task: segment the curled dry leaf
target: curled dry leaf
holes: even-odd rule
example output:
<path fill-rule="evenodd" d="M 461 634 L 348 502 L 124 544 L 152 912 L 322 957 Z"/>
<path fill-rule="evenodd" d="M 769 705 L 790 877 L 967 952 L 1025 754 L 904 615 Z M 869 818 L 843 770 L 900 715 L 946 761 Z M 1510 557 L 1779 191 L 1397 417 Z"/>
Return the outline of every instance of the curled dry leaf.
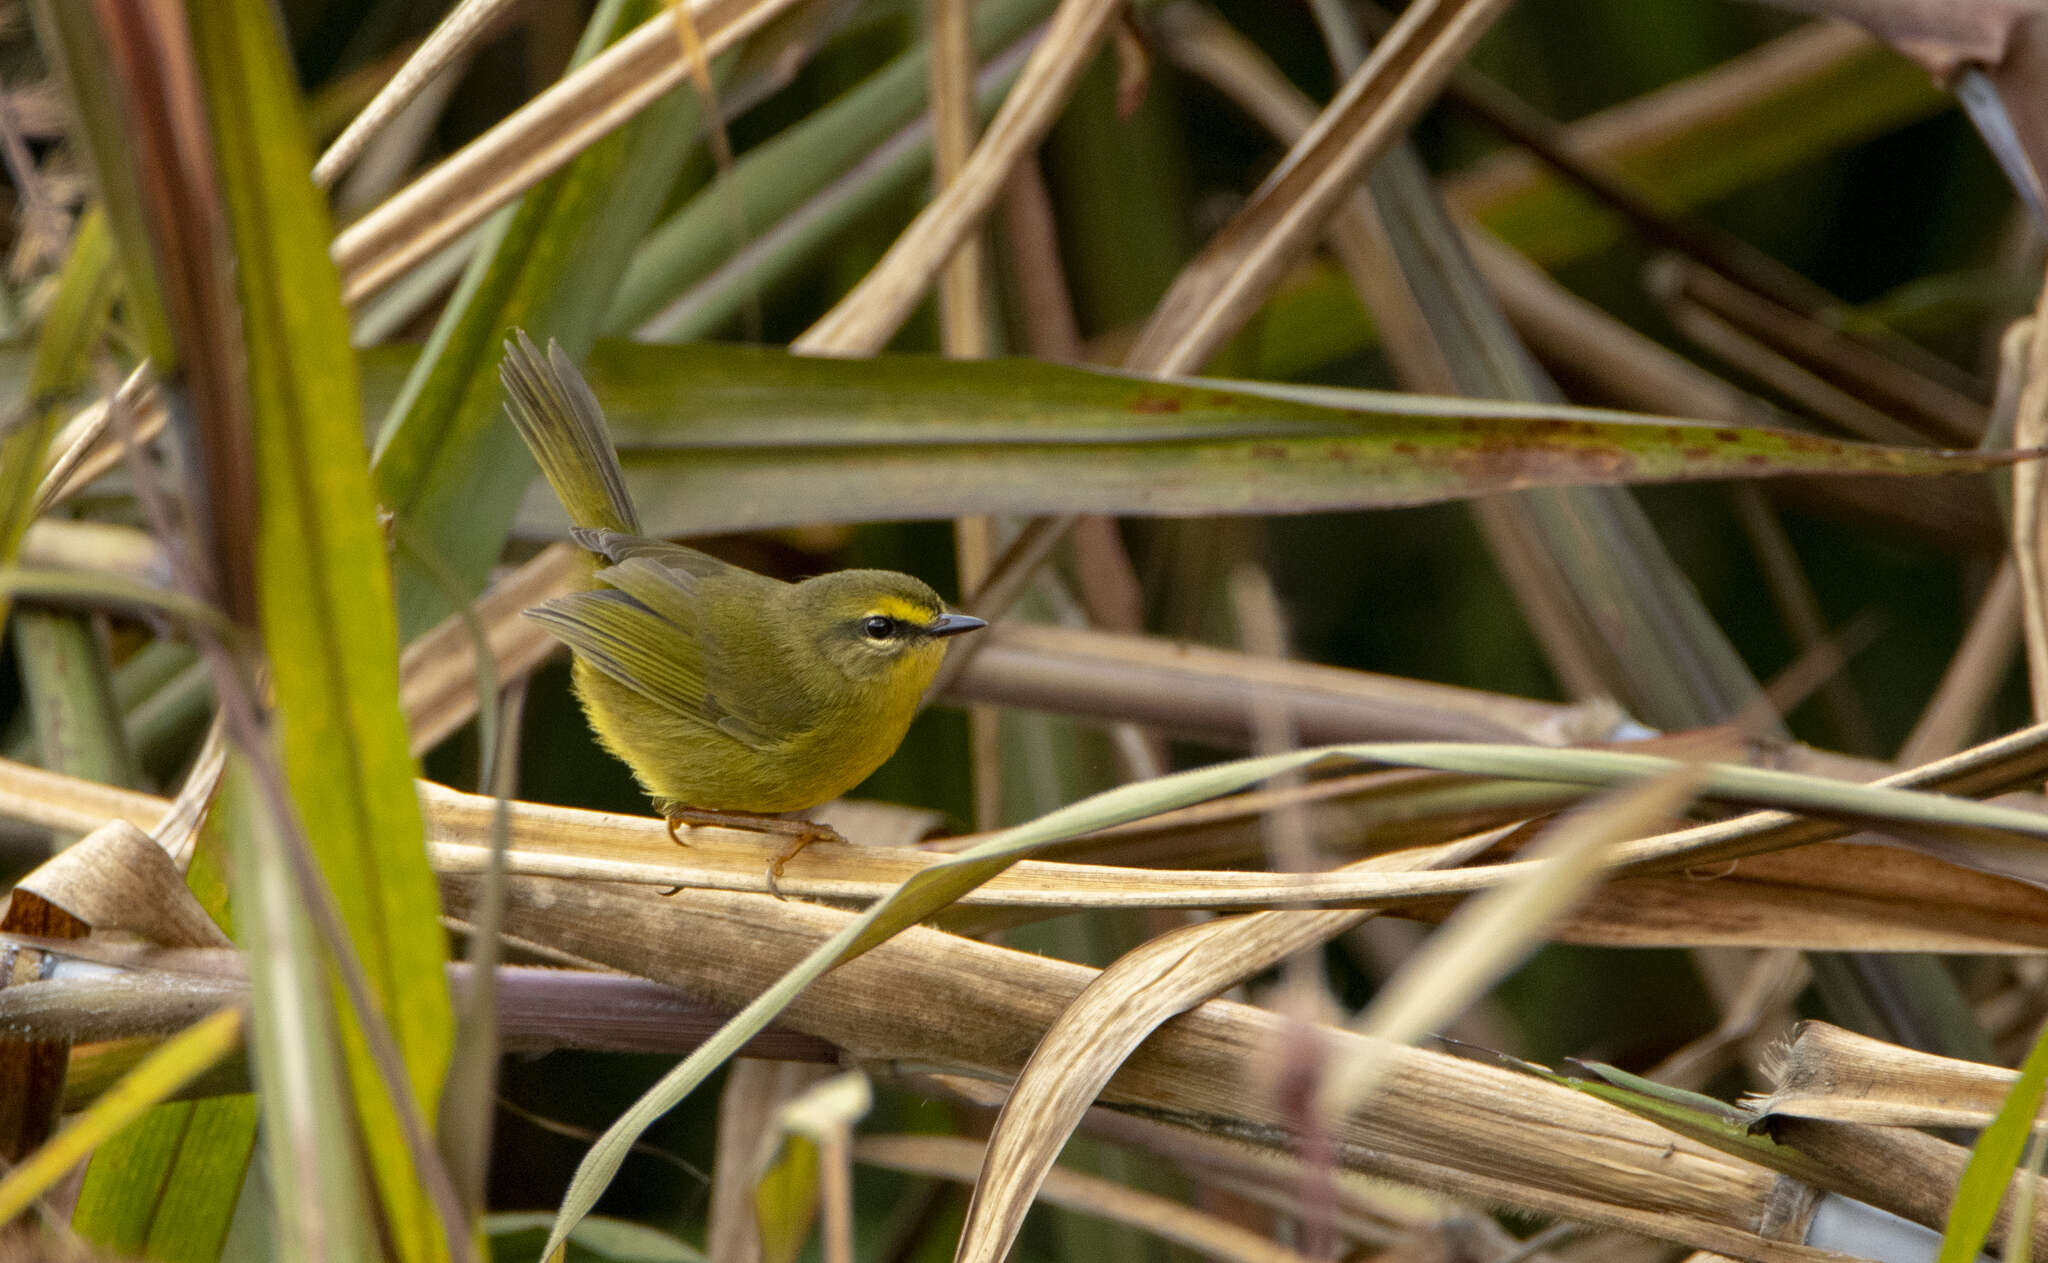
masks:
<path fill-rule="evenodd" d="M 181 872 L 161 846 L 128 821 L 117 820 L 103 825 L 23 878 L 15 888 L 45 900 L 98 931 L 125 931 L 166 947 L 227 947 L 230 941 L 194 898 Z"/>

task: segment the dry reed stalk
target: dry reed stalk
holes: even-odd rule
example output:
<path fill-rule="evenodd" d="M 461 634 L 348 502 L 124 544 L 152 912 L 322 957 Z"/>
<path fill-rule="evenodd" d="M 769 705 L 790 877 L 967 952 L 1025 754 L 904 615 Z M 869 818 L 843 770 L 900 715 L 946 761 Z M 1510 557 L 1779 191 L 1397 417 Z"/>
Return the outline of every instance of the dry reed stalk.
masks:
<path fill-rule="evenodd" d="M 975 63 L 972 39 L 972 11 L 968 0 L 926 0 L 933 149 L 933 176 L 940 196 L 960 178 L 972 154 L 976 129 L 974 95 Z M 943 353 L 953 358 L 980 359 L 994 352 L 986 315 L 986 254 L 980 232 L 968 231 L 946 262 L 939 282 Z"/>
<path fill-rule="evenodd" d="M 1248 703 L 1254 693 L 1284 708 L 1304 744 L 1430 733 L 1446 738 L 1562 744 L 1604 739 L 1612 732 L 1617 715 L 1609 704 L 1561 706 L 1337 668 L 1274 660 L 1163 639 L 1005 622 L 985 635 L 985 645 L 962 672 L 951 692 L 964 699 L 1132 721 L 1177 733 L 1241 743 L 1249 736 Z"/>
<path fill-rule="evenodd" d="M 1965 635 L 1934 693 L 1897 755 L 1899 763 L 1909 765 L 1942 757 L 1964 746 L 1981 726 L 1993 698 L 2010 669 L 2019 642 L 2021 623 L 2019 575 L 2015 560 L 2010 555 L 2002 559 L 1973 614 Z"/>
<path fill-rule="evenodd" d="M 375 135 L 395 119 L 431 82 L 489 34 L 515 0 L 460 0 L 316 161 L 311 177 L 322 189 L 330 187 L 357 158 Z"/>
<path fill-rule="evenodd" d="M 1683 872 L 1655 883 L 1622 880 L 1564 923 L 1563 935 L 1587 942 L 1820 943 L 1922 950 L 2011 951 L 2041 942 L 2042 896 L 2024 884 L 1962 871 L 1908 852 L 1884 848 L 1859 851 L 1853 866 L 1820 853 L 1747 861 L 1739 876 L 1701 888 Z M 1297 907 L 1314 905 L 1400 907 L 1422 916 L 1441 916 L 1441 900 L 1497 885 L 1520 871 L 1513 864 L 1431 875 L 1337 873 L 1308 875 L 1144 869 L 1027 861 L 965 898 L 964 909 L 1033 909 L 1032 915 L 1073 907 Z M 698 830 L 689 849 L 672 846 L 658 820 L 516 802 L 511 817 L 515 872 L 664 887 L 677 882 L 730 890 L 761 890 L 763 839 L 742 830 Z M 0 811 L 14 820 L 85 833 L 114 818 L 156 828 L 170 807 L 165 800 L 0 761 Z M 861 902 L 876 897 L 938 858 L 930 851 L 889 848 L 815 848 L 792 863 L 785 884 L 793 893 Z M 421 783 L 437 863 L 448 872 L 478 872 L 486 865 L 494 800 Z M 1250 848 L 1271 794 L 1215 802 L 1111 837 L 1196 831 L 1212 847 Z M 1730 835 L 1711 827 L 1624 844 L 1623 859 L 1638 866 L 1684 867 L 1688 861 L 1681 844 L 1724 847 Z M 1845 833 L 1845 826 L 1803 821 L 1796 834 L 1759 833 L 1745 845 L 1762 846 L 1779 837 Z M 1454 818 L 1436 823 L 1424 838 L 1471 825 L 1501 823 L 1499 806 L 1492 821 Z M 1556 806 L 1554 799 L 1504 809 L 1509 820 Z M 1968 906 L 1969 927 L 1944 922 L 1943 913 Z M 1310 827 L 1323 828 L 1317 811 L 1354 809 L 1310 802 Z M 1334 841 L 1358 835 L 1339 826 L 1326 835 Z M 1303 797 L 1330 793 L 1326 786 L 1308 786 Z M 1400 830 L 1376 829 L 1382 846 Z"/>
<path fill-rule="evenodd" d="M 2048 574 L 2048 504 L 2044 504 L 2043 480 L 2048 474 L 2039 460 L 2017 463 L 2012 470 L 2012 545 L 2020 580 L 2024 640 L 2033 711 L 2038 720 L 2048 718 Z M 2048 337 L 2041 334 L 2048 326 L 2048 285 L 2044 285 L 2031 327 L 2024 377 L 2018 395 L 2014 420 L 2013 442 L 2017 448 L 2038 448 L 2048 444 Z"/>
<path fill-rule="evenodd" d="M 1429 102 L 1449 70 L 1502 10 L 1501 0 L 1424 0 L 1410 6 L 1242 210 L 1181 272 L 1125 359 L 1126 368 L 1152 374 L 1195 373 L 1265 300 L 1280 275 L 1320 235 L 1328 219 L 1373 160 L 1386 151 Z"/>
<path fill-rule="evenodd" d="M 1942 381 L 1936 380 L 1808 314 L 1790 310 L 1706 268 L 1670 259 L 1666 283 L 1677 300 L 1708 314 L 1842 390 L 1880 414 L 1896 420 L 1925 440 L 1948 446 L 1973 446 L 1983 435 L 1987 422 L 1985 406 Z"/>
<path fill-rule="evenodd" d="M 1041 1201 L 1139 1229 L 1208 1258 L 1234 1263 L 1311 1263 L 1311 1258 L 1246 1229 L 1155 1194 L 1141 1192 L 1112 1181 L 1061 1167 L 1050 1172 L 1041 1194 Z M 865 1135 L 854 1144 L 855 1161 L 895 1171 L 973 1184 L 987 1147 L 969 1138 L 922 1135 Z"/>
<path fill-rule="evenodd" d="M 2048 894 L 2019 881 L 1968 871 L 1897 847 L 1807 847 L 1788 854 L 1750 857 L 1741 866 L 1618 880 L 1558 924 L 1562 940 L 1623 945 L 1738 945 L 2013 953 L 2035 950 L 2048 940 Z M 1527 874 L 1527 863 L 1403 875 L 1445 851 L 1435 839 L 1473 822 L 1440 821 L 1427 841 L 1334 873 L 1304 874 L 1118 867 L 1027 859 L 966 896 L 948 914 L 949 924 L 982 928 L 1079 908 L 1389 908 L 1435 920 L 1459 898 Z M 515 803 L 510 864 L 515 873 L 666 888 L 676 882 L 706 889 L 762 891 L 762 840 L 733 830 L 678 851 L 655 820 Z M 878 898 L 939 858 L 926 850 L 866 846 L 813 849 L 789 864 L 781 885 L 789 893 L 856 904 Z M 427 800 L 436 866 L 445 873 L 476 872 L 483 866 L 487 800 L 432 786 Z M 1240 852 L 1259 853 L 1259 822 L 1283 791 L 1207 804 L 1216 817 L 1228 816 Z M 1500 810 L 1485 824 L 1496 828 L 1560 804 L 1553 802 Z M 1331 831 L 1331 842 L 1352 842 L 1359 834 Z M 1305 804 L 1306 822 L 1315 829 L 1322 817 Z"/>
<path fill-rule="evenodd" d="M 1827 1121 L 1893 1127 L 1981 1128 L 1989 1123 L 2019 1077 L 2012 1069 L 1943 1057 L 1871 1038 L 1819 1021 L 1800 1022 L 1771 1066 L 1772 1090 L 1746 1099 L 1743 1104 L 1760 1116 L 1792 1116 Z"/>
<path fill-rule="evenodd" d="M 566 592 L 589 570 L 578 548 L 557 542 L 488 588 L 473 604 L 471 612 L 482 626 L 500 685 L 526 676 L 561 648 L 537 623 L 521 616 L 525 610 Z M 400 660 L 402 705 L 407 715 L 415 754 L 426 753 L 475 717 L 478 702 L 475 648 L 467 622 L 452 616 L 406 646 Z"/>
<path fill-rule="evenodd" d="M 460 151 L 434 167 L 336 236 L 332 254 L 343 275 L 344 301 L 356 303 L 451 242 L 685 80 L 690 70 L 680 55 L 673 13 L 665 10 L 628 33 Z M 707 58 L 719 55 L 795 4 L 794 0 L 698 0 L 689 6 Z"/>
<path fill-rule="evenodd" d="M 1812 1188 L 1715 1152 L 1603 1103 L 1544 1082 L 1430 1051 L 1396 1050 L 1375 1108 L 1342 1120 L 1334 1136 L 1344 1164 L 1476 1197 L 1618 1226 L 1762 1260 L 1835 1258 L 1784 1242 L 1812 1202 Z M 825 976 L 795 1000 L 783 1019 L 871 1061 L 938 1062 L 983 1075 L 1014 1076 L 1043 1030 L 1094 975 L 1088 969 L 926 930 L 911 930 Z M 743 1004 L 845 922 L 846 913 L 758 896 L 687 890 L 672 899 L 578 883 L 516 879 L 509 884 L 508 931 L 517 937 L 669 983 L 715 1003 Z M 1103 1100 L 1124 1108 L 1269 1144 L 1286 1144 L 1290 1119 L 1256 1088 L 1260 1058 L 1288 1029 L 1274 1014 L 1211 1000 L 1159 1030 L 1109 1083 Z M 472 894 L 472 882 L 444 880 L 446 905 L 459 918 Z M 1325 1034 L 1332 1057 L 1349 1056 L 1359 1038 L 1332 1031 Z"/>
<path fill-rule="evenodd" d="M 1122 5 L 1115 0 L 1062 0 L 1006 99 L 955 180 L 916 217 L 856 287 L 790 346 L 797 353 L 855 357 L 876 354 L 888 342 L 969 233 L 975 231 L 1016 168 L 1045 135 Z"/>
<path fill-rule="evenodd" d="M 1683 283 L 1686 266 L 1670 257 L 1657 260 L 1647 272 L 1646 287 L 1663 305 L 1674 326 L 1700 348 L 1789 399 L 1810 414 L 1864 441 L 1911 446 L 1925 441 L 1919 431 L 1840 386 L 1835 380 L 1784 355 L 1779 348 L 1690 297 Z"/>
<path fill-rule="evenodd" d="M 1038 1041 L 996 1119 L 970 1202 L 958 1262 L 994 1263 L 1006 1254 L 1056 1157 L 1114 1073 L 1161 1024 L 1257 973 L 1330 941 L 1371 916 L 1369 911 L 1296 914 L 1267 913 L 1191 925 L 1160 936 L 1127 953 L 1095 976 Z M 1356 867 L 1384 869 L 1453 867 L 1481 853 L 1495 839 L 1484 835 L 1457 847 L 1433 849 L 1429 854 L 1379 857 Z"/>

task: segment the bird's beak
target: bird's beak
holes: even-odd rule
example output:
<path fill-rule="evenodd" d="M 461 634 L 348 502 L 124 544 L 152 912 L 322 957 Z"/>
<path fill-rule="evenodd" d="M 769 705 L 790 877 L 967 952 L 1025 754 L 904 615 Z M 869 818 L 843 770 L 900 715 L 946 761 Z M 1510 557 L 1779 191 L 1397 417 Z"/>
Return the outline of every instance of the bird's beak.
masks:
<path fill-rule="evenodd" d="M 963 614 L 948 613 L 941 615 L 925 626 L 924 630 L 933 637 L 947 637 L 986 627 L 986 620 Z"/>

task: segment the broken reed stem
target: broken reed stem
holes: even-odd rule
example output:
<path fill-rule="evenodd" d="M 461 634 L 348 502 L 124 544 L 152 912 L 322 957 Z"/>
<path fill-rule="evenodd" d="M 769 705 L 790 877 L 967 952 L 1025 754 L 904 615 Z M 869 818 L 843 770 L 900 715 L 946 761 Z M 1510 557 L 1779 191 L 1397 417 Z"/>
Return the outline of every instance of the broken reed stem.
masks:
<path fill-rule="evenodd" d="M 1812 1260 L 1815 1254 L 1776 1238 L 1798 1222 L 1812 1198 L 1812 1188 L 1688 1141 L 1625 1111 L 1542 1080 L 1430 1051 L 1402 1048 L 1391 1053 L 1387 1076 L 1371 1107 L 1335 1122 L 1333 1136 L 1345 1165 L 1471 1197 L 1618 1226 L 1750 1258 Z M 780 1020 L 873 1062 L 939 1063 L 999 1079 L 1015 1076 L 1041 1033 L 1095 975 L 1093 969 L 915 928 L 828 974 L 796 999 Z M 674 896 L 539 879 L 516 879 L 508 884 L 507 930 L 516 936 L 683 988 L 710 1003 L 739 1005 L 752 999 L 846 921 L 847 912 L 753 895 L 687 889 Z M 1103 1101 L 1139 1113 L 1270 1146 L 1288 1144 L 1286 1115 L 1256 1083 L 1264 1055 L 1292 1028 L 1273 1013 L 1225 1001 L 1209 1001 L 1159 1030 L 1109 1083 Z M 1927 1217 L 1924 1206 L 1863 1181 L 1857 1192 L 1898 1213 Z M 443 899 L 457 916 L 475 893 L 472 879 L 443 878 Z M 1359 1037 L 1325 1029 L 1330 1057 L 1346 1058 Z M 1897 1178 L 1925 1182 L 1931 1173 L 1916 1167 Z"/>

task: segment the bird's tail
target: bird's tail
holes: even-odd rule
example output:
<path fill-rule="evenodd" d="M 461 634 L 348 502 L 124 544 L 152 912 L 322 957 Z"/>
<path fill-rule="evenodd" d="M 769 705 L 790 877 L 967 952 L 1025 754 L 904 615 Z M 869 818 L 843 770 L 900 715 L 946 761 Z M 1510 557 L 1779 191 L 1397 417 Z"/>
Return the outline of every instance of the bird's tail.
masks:
<path fill-rule="evenodd" d="M 551 343 L 545 360 L 524 331 L 515 329 L 508 340 L 500 374 L 507 393 L 507 413 L 575 525 L 639 535 L 638 518 L 627 496 L 623 474 L 599 404 L 581 374 L 557 345 Z"/>

